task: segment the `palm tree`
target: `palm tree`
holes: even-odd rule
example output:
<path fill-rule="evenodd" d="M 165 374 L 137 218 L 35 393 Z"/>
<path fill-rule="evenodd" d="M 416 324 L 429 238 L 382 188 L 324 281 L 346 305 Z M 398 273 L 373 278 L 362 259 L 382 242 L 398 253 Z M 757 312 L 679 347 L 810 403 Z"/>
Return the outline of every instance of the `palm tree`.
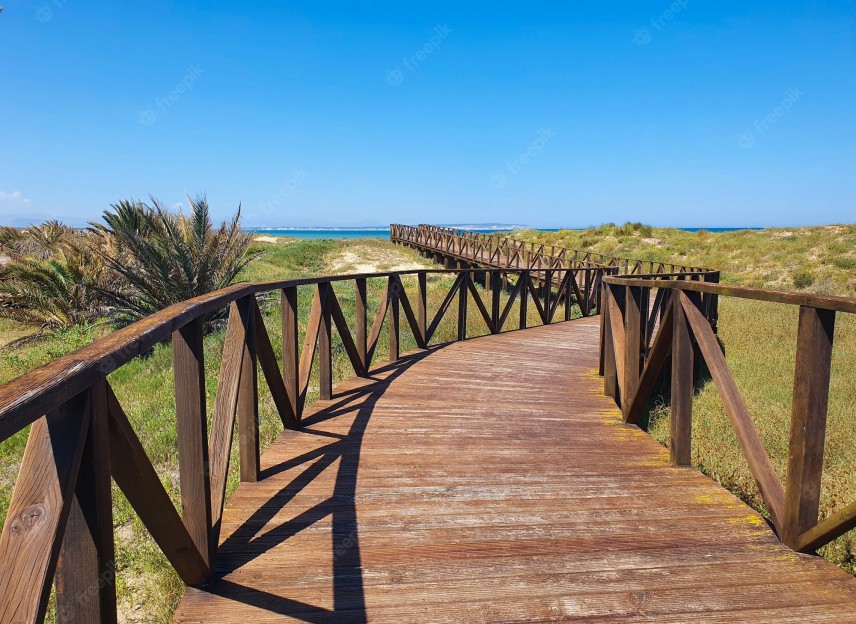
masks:
<path fill-rule="evenodd" d="M 113 307 L 113 318 L 119 325 L 132 322 L 173 304 L 225 287 L 233 282 L 252 257 L 246 253 L 253 237 L 240 229 L 240 207 L 231 221 L 215 229 L 210 218 L 207 199 L 202 195 L 189 200 L 191 211 L 189 215 L 172 212 L 154 198 L 149 205 L 139 201 L 123 200 L 103 214 L 105 224 L 91 223 L 91 230 L 100 241 L 94 247 L 118 278 L 117 283 L 103 290 L 103 294 Z M 208 320 L 218 318 L 222 314 L 214 314 Z"/>

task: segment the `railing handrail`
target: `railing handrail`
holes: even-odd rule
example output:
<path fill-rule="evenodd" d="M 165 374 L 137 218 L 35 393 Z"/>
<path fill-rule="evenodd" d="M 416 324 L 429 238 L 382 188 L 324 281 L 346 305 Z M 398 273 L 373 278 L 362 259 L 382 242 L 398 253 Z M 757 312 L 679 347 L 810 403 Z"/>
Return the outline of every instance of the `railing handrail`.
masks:
<path fill-rule="evenodd" d="M 444 236 L 448 236 L 460 239 L 478 241 L 482 244 L 495 241 L 500 245 L 513 244 L 517 249 L 529 247 L 527 251 L 534 252 L 537 246 L 540 255 L 554 259 L 560 258 L 555 255 L 556 245 L 550 245 L 554 253 L 548 254 L 544 251 L 548 244 L 503 236 L 498 232 L 489 234 L 426 224 L 415 226 L 400 224 L 392 224 L 390 228 L 391 238 L 394 242 L 400 233 L 415 233 L 409 238 L 404 240 L 412 241 L 416 239 L 419 231 L 427 231 Z M 565 259 L 576 262 L 584 262 L 608 266 L 636 267 L 642 263 L 646 263 L 650 266 L 660 265 L 665 267 L 680 268 L 682 272 L 707 272 L 713 269 L 660 261 L 651 259 L 637 259 L 619 256 L 613 256 L 596 252 L 559 247 L 564 254 Z M 581 260 L 580 255 L 584 258 L 598 258 L 600 262 L 593 262 L 589 260 Z"/>
<path fill-rule="evenodd" d="M 701 281 L 655 279 L 651 276 L 639 276 L 616 275 L 605 277 L 604 281 L 609 284 L 618 284 L 631 287 L 675 289 L 701 293 L 777 303 L 805 306 L 821 309 L 856 314 L 856 298 L 789 291 L 770 290 L 761 288 L 726 285 Z"/>
<path fill-rule="evenodd" d="M 674 465 L 691 465 L 692 404 L 695 360 L 705 363 L 763 501 L 770 514 L 772 526 L 786 545 L 799 552 L 812 552 L 856 527 L 856 500 L 822 521 L 818 517 L 836 312 L 856 314 L 856 299 L 852 298 L 724 285 L 694 280 L 695 275 L 663 276 L 611 275 L 603 278 L 601 327 L 600 372 L 604 379 L 604 391 L 619 404 L 625 424 L 639 424 L 665 366 L 671 366 L 670 401 L 670 452 Z M 714 332 L 716 302 L 722 296 L 799 306 L 796 353 L 786 479 L 784 485 L 777 474 Z M 648 306 L 654 288 L 657 292 L 653 307 Z"/>

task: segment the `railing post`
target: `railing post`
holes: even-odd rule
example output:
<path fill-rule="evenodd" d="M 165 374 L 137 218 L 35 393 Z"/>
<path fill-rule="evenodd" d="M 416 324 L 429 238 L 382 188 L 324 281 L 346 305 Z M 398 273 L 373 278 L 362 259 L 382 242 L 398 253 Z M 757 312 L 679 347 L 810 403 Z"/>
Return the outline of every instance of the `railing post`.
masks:
<path fill-rule="evenodd" d="M 835 315 L 834 311 L 802 306 L 800 308 L 793 392 L 788 466 L 787 471 L 785 501 L 785 518 L 782 534 L 783 541 L 795 549 L 800 535 L 817 524 L 823 459 Z"/>
<path fill-rule="evenodd" d="M 499 332 L 499 321 L 501 312 L 500 307 L 501 281 L 500 271 L 489 271 L 489 279 L 493 282 L 491 294 L 492 295 L 491 304 L 491 318 L 495 334 Z"/>
<path fill-rule="evenodd" d="M 543 293 L 544 303 L 544 307 L 546 318 L 546 324 L 550 324 L 552 320 L 552 316 L 550 313 L 551 307 L 553 272 L 552 270 L 544 270 L 544 288 Z"/>
<path fill-rule="evenodd" d="M 89 429 L 83 451 L 62 544 L 56 574 L 58 622 L 84 622 L 96 624 L 111 624 L 117 622 L 116 605 L 114 548 L 110 469 L 108 451 L 109 445 L 107 392 L 106 381 L 100 381 L 89 390 L 89 402 L 91 413 Z"/>
<path fill-rule="evenodd" d="M 260 469 L 257 366 L 257 357 L 255 339 L 256 323 L 261 321 L 255 318 L 254 307 L 249 299 L 255 295 L 250 295 L 237 301 L 237 307 L 245 329 L 242 360 L 238 391 L 237 408 L 237 416 L 240 458 L 240 481 L 245 482 L 257 482 Z"/>
<path fill-rule="evenodd" d="M 172 340 L 173 348 L 179 472 L 184 524 L 206 564 L 210 567 L 213 557 L 211 538 L 211 501 L 209 469 L 202 318 L 197 318 L 173 333 Z"/>
<path fill-rule="evenodd" d="M 400 329 L 399 282 L 390 278 L 388 290 L 389 304 L 389 312 L 390 312 L 388 329 L 389 333 L 389 360 L 394 362 L 398 360 L 400 356 L 400 347 L 399 343 Z"/>
<path fill-rule="evenodd" d="M 641 309 L 642 303 L 642 288 L 626 286 L 625 290 L 624 303 L 625 338 L 624 371 L 622 406 L 626 416 L 631 404 L 631 400 L 635 394 L 639 381 L 641 370 L 642 336 L 643 338 Z"/>
<path fill-rule="evenodd" d="M 458 323 L 458 335 L 457 339 L 460 341 L 466 340 L 467 336 L 467 309 L 468 283 L 470 279 L 470 271 L 466 271 L 461 273 L 462 278 L 459 290 Z"/>
<path fill-rule="evenodd" d="M 564 320 L 567 321 L 571 319 L 574 294 L 574 290 L 572 282 L 575 282 L 576 277 L 576 273 L 569 268 L 565 272 L 566 288 L 564 294 Z M 585 302 L 581 301 L 579 303 L 582 314 L 586 317 L 585 310 Z M 600 367 L 602 375 L 602 364 Z"/>
<path fill-rule="evenodd" d="M 283 289 L 281 293 L 282 321 L 283 373 L 283 379 L 289 404 L 298 421 L 300 420 L 301 413 L 298 382 L 299 374 L 298 319 L 298 295 L 296 286 L 291 286 Z"/>
<path fill-rule="evenodd" d="M 356 343 L 356 347 L 360 362 L 361 367 L 360 376 L 368 376 L 367 347 L 367 283 L 365 278 L 356 278 L 355 285 Z"/>
<path fill-rule="evenodd" d="M 671 381 L 671 410 L 670 431 L 671 435 L 670 454 L 673 465 L 680 466 L 691 466 L 691 442 L 694 355 L 685 313 L 681 301 L 684 297 L 681 291 L 677 290 L 671 300 L 673 325 Z"/>
<path fill-rule="evenodd" d="M 318 286 L 319 297 L 322 302 L 321 319 L 319 329 L 318 347 L 319 367 L 319 399 L 324 400 L 330 400 L 332 396 L 332 333 L 331 310 L 331 299 L 329 292 L 332 287 L 331 282 L 320 282 Z"/>
<path fill-rule="evenodd" d="M 619 390 L 617 368 L 615 360 L 615 351 L 612 332 L 609 301 L 612 294 L 609 284 L 603 283 L 602 291 L 603 310 L 601 314 L 602 330 L 603 339 L 601 345 L 601 352 L 603 361 L 602 368 L 604 380 L 604 394 L 611 397 L 617 401 L 619 400 Z"/>
<path fill-rule="evenodd" d="M 528 302 L 528 296 L 529 272 L 525 270 L 520 272 L 518 279 L 519 287 L 519 297 L 520 301 L 519 318 L 519 329 L 525 329 L 527 326 Z"/>
<path fill-rule="evenodd" d="M 417 322 L 420 334 L 423 343 L 427 348 L 427 276 L 425 271 L 418 271 L 417 276 L 418 289 L 417 298 Z"/>

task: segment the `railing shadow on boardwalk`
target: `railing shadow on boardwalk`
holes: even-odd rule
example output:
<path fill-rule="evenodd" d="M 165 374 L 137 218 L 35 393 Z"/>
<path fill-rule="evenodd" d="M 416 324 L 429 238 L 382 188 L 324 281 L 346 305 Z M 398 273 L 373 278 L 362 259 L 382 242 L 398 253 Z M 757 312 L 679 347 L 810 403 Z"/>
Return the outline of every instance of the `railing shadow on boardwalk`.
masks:
<path fill-rule="evenodd" d="M 373 369 L 366 385 L 337 394 L 333 403 L 304 418 L 301 433 L 339 438 L 327 445 L 264 469 L 260 474 L 262 480 L 301 466 L 306 468 L 257 510 L 221 544 L 219 551 L 229 566 L 215 569 L 215 580 L 202 591 L 223 596 L 280 615 L 287 615 L 308 622 L 327 622 L 335 615 L 345 611 L 349 622 L 359 623 L 367 621 L 366 616 L 359 537 L 355 503 L 356 484 L 363 437 L 377 403 L 391 383 L 413 365 L 440 347 L 404 356 L 399 360 Z M 224 576 L 285 542 L 303 530 L 328 517 L 332 519 L 333 610 L 264 592 L 226 580 Z M 333 492 L 329 498 L 261 535 L 258 527 L 265 526 L 301 492 L 338 461 L 338 465 Z M 327 421 L 349 415 L 355 402 L 360 403 L 346 437 L 341 437 L 313 428 Z M 254 540 L 264 540 L 264 549 L 254 548 Z"/>

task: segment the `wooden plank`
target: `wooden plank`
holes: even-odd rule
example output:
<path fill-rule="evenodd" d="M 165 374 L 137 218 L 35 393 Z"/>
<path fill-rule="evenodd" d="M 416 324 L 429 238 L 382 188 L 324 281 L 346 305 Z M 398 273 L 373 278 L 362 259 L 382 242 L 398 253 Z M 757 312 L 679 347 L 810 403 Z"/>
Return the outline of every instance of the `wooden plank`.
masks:
<path fill-rule="evenodd" d="M 819 507 L 832 353 L 835 319 L 835 312 L 802 306 L 800 309 L 793 391 L 788 464 L 785 497 L 785 514 L 782 538 L 786 544 L 796 547 L 802 534 L 817 524 Z"/>
<path fill-rule="evenodd" d="M 55 579 L 58 621 L 89 622 L 96 624 L 113 624 L 117 622 L 115 580 L 116 569 L 114 553 L 110 462 L 109 453 L 109 414 L 106 382 L 101 381 L 90 390 L 91 415 L 86 440 L 73 495 L 57 567 Z"/>
<path fill-rule="evenodd" d="M 703 315 L 683 292 L 675 293 L 679 299 L 698 345 L 714 381 L 723 405 L 736 434 L 742 450 L 775 526 L 781 531 L 784 514 L 784 491 L 752 420 L 744 401 L 731 374 L 716 338 Z"/>
<path fill-rule="evenodd" d="M 125 495 L 142 522 L 184 583 L 191 585 L 201 584 L 207 581 L 209 574 L 209 567 L 184 525 L 112 389 L 108 387 L 110 468 L 113 479 Z"/>
<path fill-rule="evenodd" d="M 9 506 L 0 542 L 0 597 L 0 622 L 41 622 L 44 617 L 74 489 L 88 431 L 91 411 L 86 393 L 33 423 Z"/>
<path fill-rule="evenodd" d="M 518 280 L 513 286 L 509 295 L 509 298 L 496 325 L 497 333 L 501 332 L 507 318 L 515 301 L 520 293 L 523 285 L 518 278 Z M 504 279 L 507 279 L 507 272 L 504 276 Z"/>
<path fill-rule="evenodd" d="M 216 550 L 225 493 L 229 461 L 233 439 L 233 432 L 237 407 L 239 382 L 242 369 L 243 347 L 245 327 L 241 320 L 237 305 L 231 304 L 220 368 L 209 442 L 209 473 L 211 492 L 211 538 L 212 542 L 209 552 Z"/>
<path fill-rule="evenodd" d="M 467 296 L 468 290 L 467 286 L 471 278 L 470 272 L 468 271 L 461 274 L 461 279 L 459 287 L 458 307 L 457 334 L 457 340 L 460 341 L 466 340 L 467 336 L 467 324 L 468 319 L 467 304 Z"/>
<path fill-rule="evenodd" d="M 373 322 L 370 336 L 368 341 L 367 362 L 367 367 L 370 367 L 377 344 L 383 325 L 389 305 L 390 287 L 389 280 L 387 280 L 381 295 L 380 303 Z"/>
<path fill-rule="evenodd" d="M 608 318 L 610 323 L 610 328 L 614 353 L 613 355 L 622 405 L 627 395 L 624 385 L 626 378 L 625 370 L 626 362 L 626 347 L 624 313 L 624 289 L 607 286 L 610 293 L 608 305 L 610 309 Z"/>
<path fill-rule="evenodd" d="M 398 299 L 416 343 L 419 348 L 426 348 L 426 344 L 424 340 L 424 323 L 420 326 L 420 321 L 414 313 L 402 281 L 397 275 L 395 278 L 398 289 Z"/>
<path fill-rule="evenodd" d="M 548 321 L 545 307 L 542 304 L 539 298 L 538 293 L 532 281 L 527 280 L 528 289 L 531 294 L 537 310 L 539 317 L 543 325 L 550 324 L 546 321 Z"/>
<path fill-rule="evenodd" d="M 258 480 L 260 468 L 258 396 L 258 384 L 257 373 L 258 369 L 256 345 L 257 341 L 256 320 L 254 295 L 235 302 L 244 326 L 244 339 L 241 346 L 243 353 L 241 357 L 241 371 L 238 384 L 237 415 L 239 446 L 239 471 L 241 482 L 254 482 Z"/>
<path fill-rule="evenodd" d="M 253 312 L 255 319 L 255 352 L 261 369 L 283 425 L 287 429 L 297 429 L 299 425 L 296 413 L 292 411 L 292 407 L 274 352 L 261 312 L 253 298 Z"/>
<path fill-rule="evenodd" d="M 523 329 L 527 328 L 528 305 L 528 295 L 530 288 L 529 271 L 523 271 L 518 275 L 519 295 L 520 299 L 519 316 L 519 329 Z"/>
<path fill-rule="evenodd" d="M 814 552 L 822 546 L 843 535 L 856 527 L 856 500 L 835 514 L 827 518 L 802 534 L 799 538 L 795 549 L 801 552 Z"/>
<path fill-rule="evenodd" d="M 421 348 L 427 348 L 427 280 L 425 271 L 418 271 L 417 276 L 418 289 L 417 292 L 417 315 L 418 333 L 421 343 Z"/>
<path fill-rule="evenodd" d="M 324 400 L 331 400 L 333 383 L 332 374 L 332 327 L 330 294 L 332 290 L 331 283 L 319 283 L 318 288 L 319 295 L 322 302 L 322 311 L 319 328 L 318 337 L 319 377 L 319 399 Z"/>
<path fill-rule="evenodd" d="M 426 343 L 429 343 L 431 338 L 445 315 L 459 289 L 462 277 L 460 273 L 456 278 L 434 317 L 428 328 L 427 333 Z"/>
<path fill-rule="evenodd" d="M 317 289 L 316 290 L 311 307 L 299 363 L 299 378 L 298 382 L 299 396 L 299 410 L 302 412 L 308 390 L 312 366 L 315 354 L 322 321 L 322 311 L 324 303 L 320 297 L 327 292 Z"/>
<path fill-rule="evenodd" d="M 298 340 L 298 296 L 297 287 L 290 287 L 281 290 L 282 328 L 283 369 L 283 381 L 291 413 L 295 414 L 295 419 L 299 424 L 300 416 L 299 363 Z"/>
<path fill-rule="evenodd" d="M 491 295 L 491 323 L 492 333 L 499 333 L 500 329 L 499 324 L 501 299 L 500 299 L 502 287 L 501 280 L 501 276 L 499 271 L 489 271 L 487 279 L 492 282 Z"/>
<path fill-rule="evenodd" d="M 551 323 L 554 310 L 552 304 L 553 272 L 552 270 L 545 270 L 544 275 L 543 298 L 543 323 L 546 325 Z"/>
<path fill-rule="evenodd" d="M 388 328 L 389 356 L 389 361 L 394 362 L 398 360 L 400 356 L 399 340 L 400 338 L 400 307 L 399 303 L 401 294 L 403 288 L 400 282 L 391 277 L 389 281 L 389 306 L 390 314 Z"/>
<path fill-rule="evenodd" d="M 360 375 L 364 365 L 363 363 L 364 351 L 362 355 L 358 349 L 351 336 L 350 329 L 334 290 L 331 288 L 329 292 L 331 314 L 332 318 L 349 359 L 356 375 Z"/>
<path fill-rule="evenodd" d="M 335 389 L 341 400 L 327 406 L 318 402 L 307 411 L 307 432 L 286 431 L 265 452 L 265 464 L 276 468 L 262 483 L 241 484 L 230 501 L 216 580 L 207 588 L 187 590 L 176 614 L 175 622 L 360 622 L 441 624 L 447 622 L 685 622 L 694 624 L 848 622 L 856 611 L 854 581 L 843 571 L 817 557 L 797 556 L 777 539 L 761 516 L 704 474 L 670 465 L 668 450 L 638 428 L 622 426 L 613 402 L 598 391 L 598 381 L 591 373 L 597 362 L 597 318 L 591 318 L 471 340 L 403 357 L 397 365 L 377 369 L 371 379 L 350 380 Z M 498 363 L 513 372 L 498 375 Z"/>
<path fill-rule="evenodd" d="M 211 495 L 208 465 L 208 435 L 206 409 L 203 331 L 201 319 L 196 319 L 172 334 L 173 349 L 178 461 L 184 524 L 207 566 L 213 559 L 213 553 L 209 550 L 211 542 L 210 530 L 211 524 Z"/>
<path fill-rule="evenodd" d="M 629 424 L 639 424 L 646 406 L 655 387 L 664 363 L 670 355 L 672 350 L 673 313 L 670 305 L 654 339 L 650 353 L 647 359 L 635 395 L 629 400 L 630 406 L 624 414 L 624 421 Z"/>
<path fill-rule="evenodd" d="M 675 466 L 691 466 L 692 401 L 694 392 L 693 349 L 683 307 L 676 296 L 672 304 L 672 336 L 671 400 L 670 437 L 670 459 Z"/>
<path fill-rule="evenodd" d="M 356 322 L 355 333 L 355 343 L 361 366 L 361 371 L 357 374 L 363 376 L 368 374 L 367 344 L 367 287 L 365 278 L 355 280 L 355 318 Z"/>
<path fill-rule="evenodd" d="M 624 351 L 617 353 L 616 357 L 624 359 L 622 391 L 622 397 L 630 398 L 636 393 L 642 366 L 642 342 L 643 338 L 642 327 L 642 289 L 635 287 L 626 287 L 624 294 Z M 630 401 L 622 401 L 622 407 L 626 414 L 630 406 Z"/>
<path fill-rule="evenodd" d="M 484 321 L 490 333 L 495 333 L 491 315 L 488 311 L 472 279 L 467 279 L 467 285 L 468 289 L 476 306 Z"/>

